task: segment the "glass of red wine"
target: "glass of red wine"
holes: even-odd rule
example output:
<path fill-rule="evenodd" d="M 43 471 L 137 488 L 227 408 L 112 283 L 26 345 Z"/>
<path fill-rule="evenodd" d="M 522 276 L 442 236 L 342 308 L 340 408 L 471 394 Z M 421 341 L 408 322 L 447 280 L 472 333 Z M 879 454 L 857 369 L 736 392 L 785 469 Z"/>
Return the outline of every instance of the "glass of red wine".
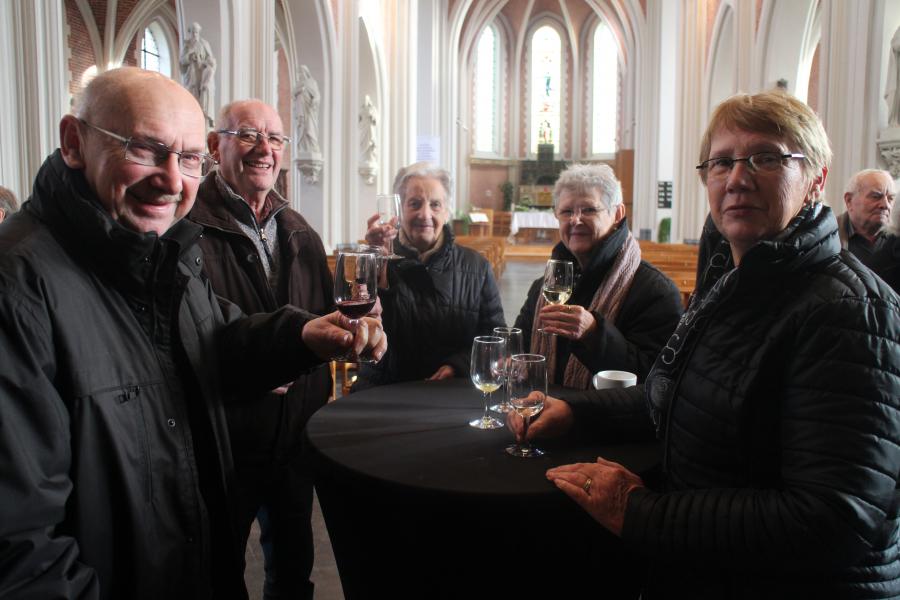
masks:
<path fill-rule="evenodd" d="M 377 299 L 377 290 L 378 256 L 375 252 L 357 251 L 355 252 L 341 252 L 337 257 L 334 279 L 334 297 L 337 308 L 341 313 L 350 319 L 351 330 L 355 333 L 358 326 L 358 320 L 372 311 Z M 350 349 L 344 356 L 335 357 L 335 360 L 350 362 L 375 362 L 370 356 L 358 356 Z"/>

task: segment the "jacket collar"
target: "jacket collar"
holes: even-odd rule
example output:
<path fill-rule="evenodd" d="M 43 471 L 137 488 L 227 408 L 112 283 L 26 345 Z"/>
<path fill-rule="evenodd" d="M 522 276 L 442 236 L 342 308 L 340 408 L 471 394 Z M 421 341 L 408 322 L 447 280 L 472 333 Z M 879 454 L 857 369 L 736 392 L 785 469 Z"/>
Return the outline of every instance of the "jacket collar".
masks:
<path fill-rule="evenodd" d="M 188 216 L 190 220 L 205 227 L 215 228 L 230 233 L 244 235 L 237 223 L 236 217 L 233 211 L 225 204 L 233 198 L 225 198 L 217 182 L 219 178 L 218 171 L 214 171 L 205 177 L 199 188 L 196 202 Z M 274 218 L 276 218 L 281 228 L 291 233 L 304 231 L 308 230 L 308 224 L 297 212 L 283 209 L 289 208 L 286 201 L 273 191 L 276 196 L 276 204 Z M 244 204 L 249 212 L 249 207 Z"/>
<path fill-rule="evenodd" d="M 445 224 L 442 229 L 443 242 L 441 247 L 427 259 L 428 264 L 432 264 L 449 256 L 450 251 L 455 242 L 455 237 L 449 224 Z M 399 237 L 394 243 L 394 251 L 405 258 L 414 260 L 419 263 L 419 253 L 417 249 L 400 244 Z"/>
<path fill-rule="evenodd" d="M 838 224 L 830 208 L 821 204 L 815 204 L 801 210 L 784 231 L 774 239 L 760 241 L 745 254 L 740 266 L 741 273 L 767 275 L 796 272 L 807 265 L 819 262 L 839 253 L 841 248 L 838 232 Z M 698 268 L 702 288 L 707 289 L 725 271 L 733 267 L 730 246 L 716 228 L 710 216 L 708 216 L 701 237 Z"/>
<path fill-rule="evenodd" d="M 202 229 L 182 218 L 160 237 L 155 232 L 141 233 L 127 228 L 112 219 L 91 191 L 81 170 L 71 169 L 63 161 L 58 149 L 42 165 L 35 179 L 34 188 L 29 204 L 29 210 L 46 223 L 72 254 L 85 256 L 94 267 L 112 280 L 143 288 L 152 270 L 148 266 L 159 259 L 160 253 L 174 252 L 193 270 L 199 268 L 193 255 L 184 256 L 195 244 Z"/>

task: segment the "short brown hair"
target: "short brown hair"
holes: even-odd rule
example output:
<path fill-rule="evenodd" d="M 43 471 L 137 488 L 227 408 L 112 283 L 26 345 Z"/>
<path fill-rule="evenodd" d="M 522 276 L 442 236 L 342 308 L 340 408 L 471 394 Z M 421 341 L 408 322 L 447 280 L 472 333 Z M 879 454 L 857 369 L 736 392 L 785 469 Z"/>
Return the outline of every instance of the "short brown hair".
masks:
<path fill-rule="evenodd" d="M 806 160 L 802 162 L 804 172 L 807 177 L 815 177 L 831 164 L 832 153 L 828 137 L 818 116 L 807 104 L 784 92 L 770 91 L 757 94 L 737 94 L 727 99 L 716 107 L 701 142 L 699 163 L 708 159 L 713 135 L 721 129 L 733 129 L 770 134 L 779 138 L 806 156 Z M 701 169 L 701 177 L 705 183 L 706 172 Z"/>

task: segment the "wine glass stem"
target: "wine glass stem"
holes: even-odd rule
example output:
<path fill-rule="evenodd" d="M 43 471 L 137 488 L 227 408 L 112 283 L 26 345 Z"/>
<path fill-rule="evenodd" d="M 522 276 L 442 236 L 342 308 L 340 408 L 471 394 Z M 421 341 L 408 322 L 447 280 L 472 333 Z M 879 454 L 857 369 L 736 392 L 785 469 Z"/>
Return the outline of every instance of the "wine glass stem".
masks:
<path fill-rule="evenodd" d="M 531 448 L 530 443 L 527 439 L 528 428 L 530 421 L 531 416 L 524 416 L 523 419 L 523 441 L 521 445 L 522 452 L 526 454 L 531 452 Z"/>
<path fill-rule="evenodd" d="M 483 417 L 483 421 L 487 422 L 489 419 L 489 413 L 490 399 L 491 395 L 487 392 L 483 392 L 484 412 Z"/>

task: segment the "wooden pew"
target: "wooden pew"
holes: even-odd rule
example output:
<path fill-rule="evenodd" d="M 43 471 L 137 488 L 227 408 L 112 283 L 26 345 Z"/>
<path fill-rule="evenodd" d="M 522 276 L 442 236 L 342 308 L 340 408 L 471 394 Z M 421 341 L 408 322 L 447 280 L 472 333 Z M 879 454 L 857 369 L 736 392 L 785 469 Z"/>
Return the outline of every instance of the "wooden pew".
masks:
<path fill-rule="evenodd" d="M 460 235 L 455 237 L 456 243 L 462 246 L 474 249 L 484 256 L 491 265 L 495 278 L 499 280 L 505 268 L 506 238 L 498 236 L 485 237 Z"/>

